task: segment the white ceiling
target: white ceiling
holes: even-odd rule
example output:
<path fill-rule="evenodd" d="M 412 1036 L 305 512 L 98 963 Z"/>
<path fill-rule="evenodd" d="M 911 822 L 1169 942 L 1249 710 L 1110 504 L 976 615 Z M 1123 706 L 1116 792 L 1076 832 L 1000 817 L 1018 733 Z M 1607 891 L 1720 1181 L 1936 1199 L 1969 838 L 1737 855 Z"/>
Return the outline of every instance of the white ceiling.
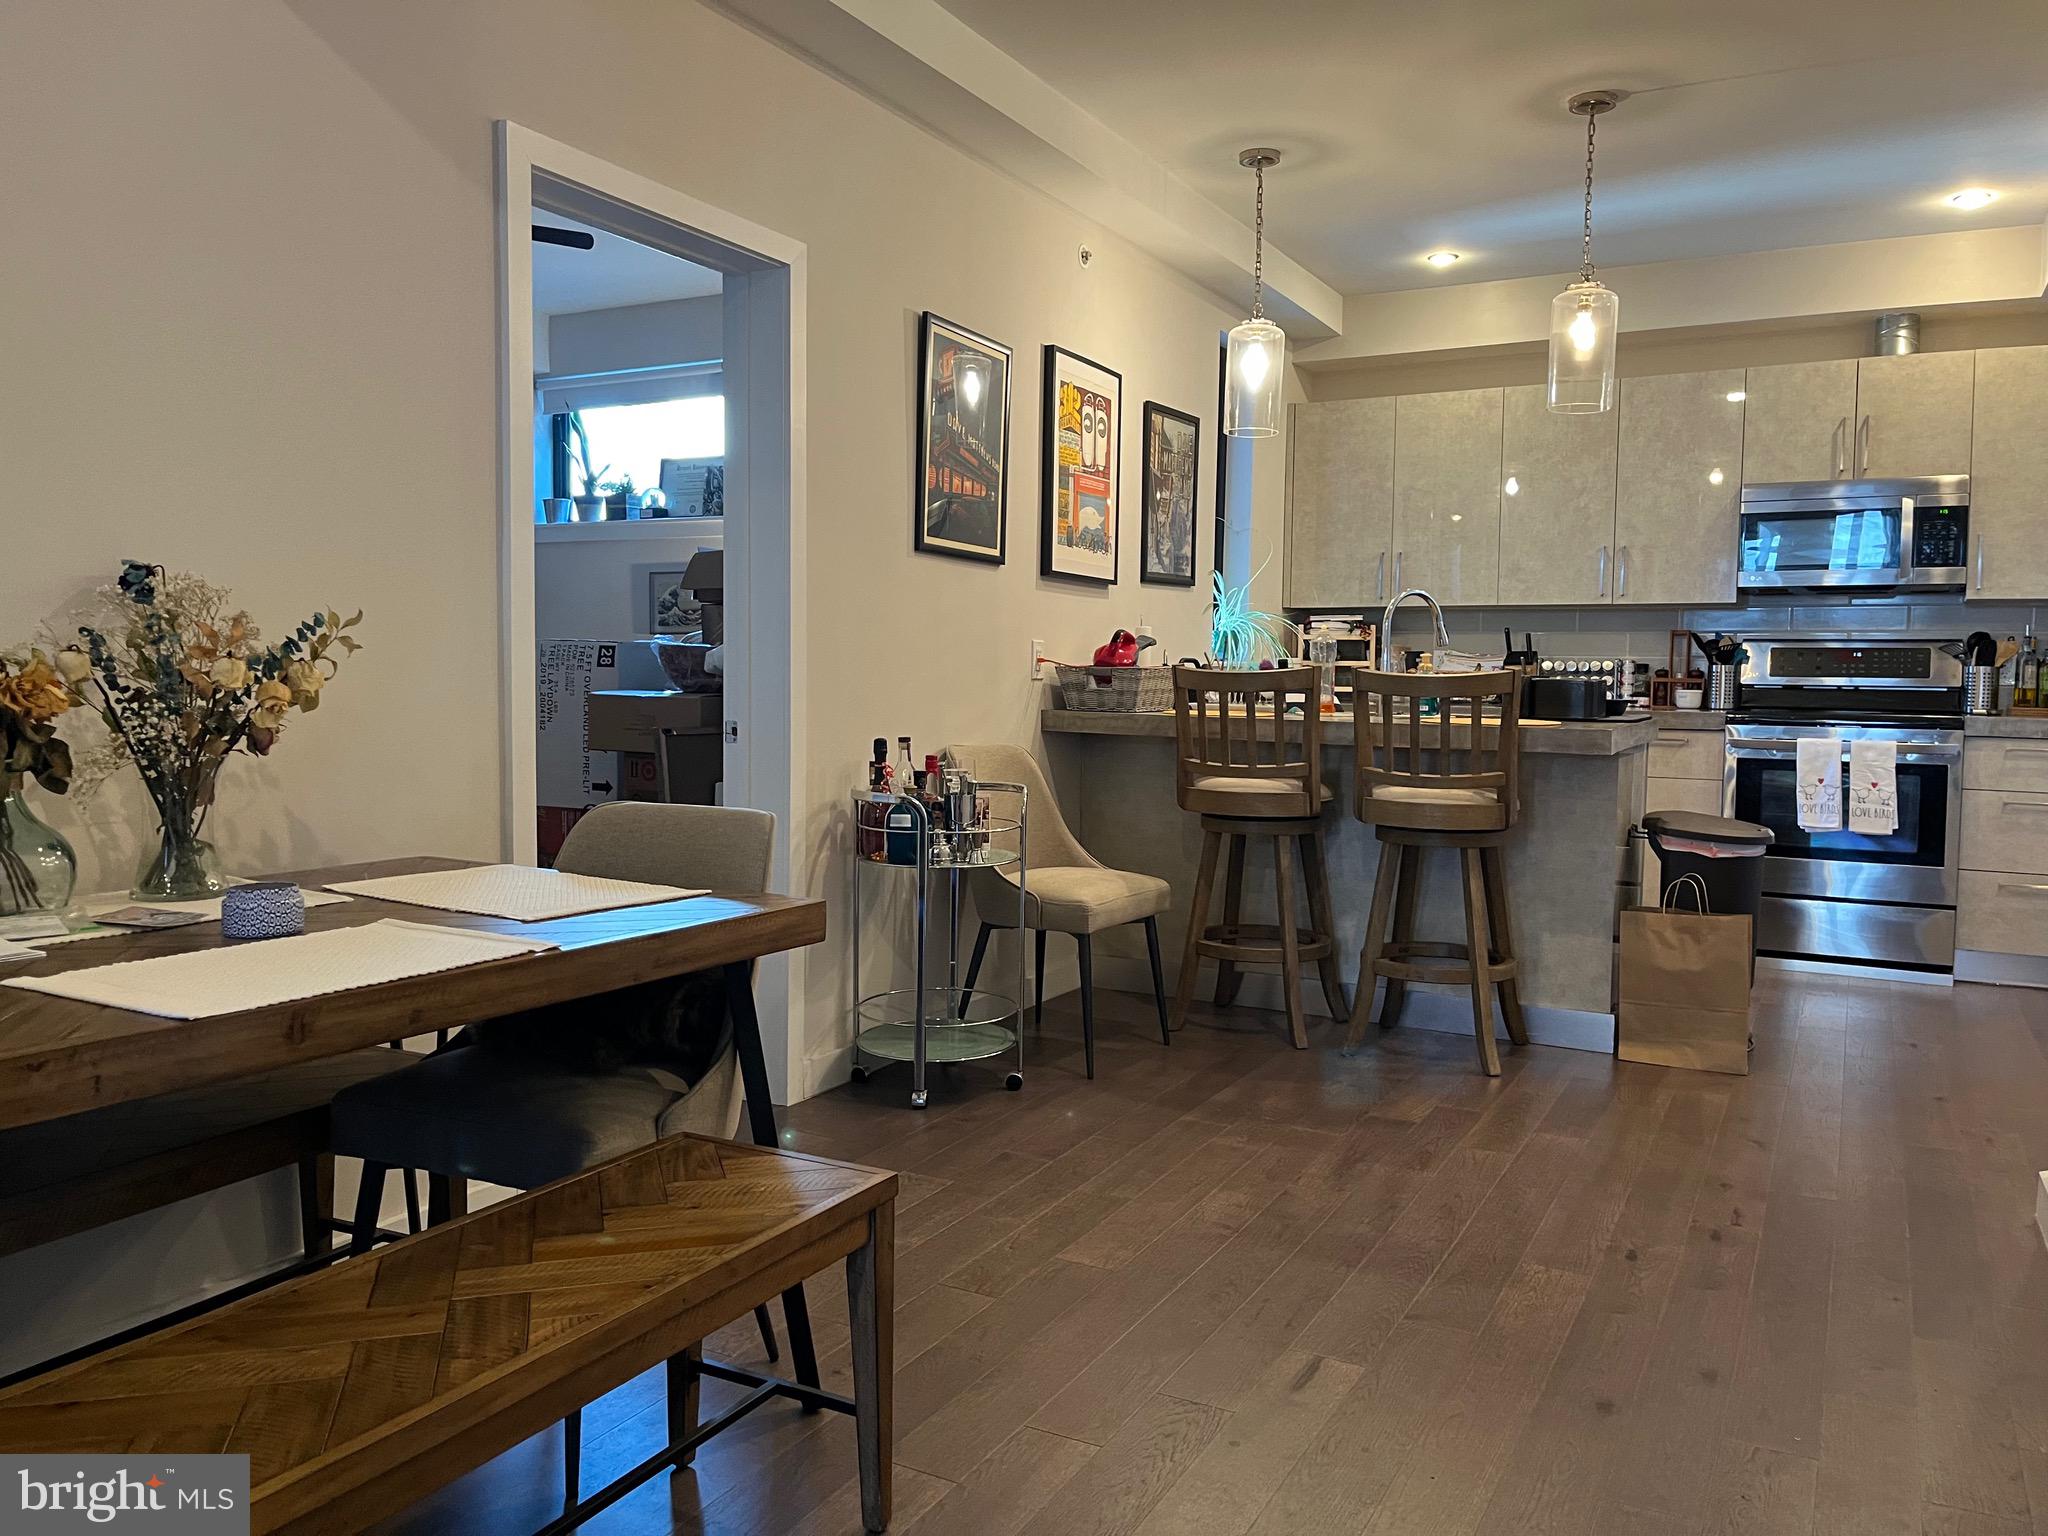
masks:
<path fill-rule="evenodd" d="M 1585 130 L 1561 105 L 1576 90 L 1614 85 L 1637 93 L 1600 124 L 1595 256 L 1603 267 L 2040 221 L 2048 214 L 2048 15 L 2041 0 L 1682 0 L 1482 0 L 1420 5 L 1379 0 L 1292 0 L 1285 5 L 1213 0 L 941 0 L 953 14 L 1212 200 L 1250 220 L 1251 176 L 1235 164 L 1239 148 L 1270 143 L 1286 153 L 1268 181 L 1268 235 L 1311 272 L 1348 293 L 1559 273 L 1577 265 Z M 1991 185 L 2005 195 L 1985 210 L 1958 214 L 1942 198 L 1966 185 Z M 1441 274 L 1418 259 L 1443 246 L 1466 258 Z"/>
<path fill-rule="evenodd" d="M 722 280 L 719 272 L 537 207 L 532 212 L 532 223 L 582 231 L 595 235 L 595 248 L 584 251 L 537 241 L 532 244 L 533 302 L 536 314 L 553 315 L 712 295 L 721 292 Z"/>

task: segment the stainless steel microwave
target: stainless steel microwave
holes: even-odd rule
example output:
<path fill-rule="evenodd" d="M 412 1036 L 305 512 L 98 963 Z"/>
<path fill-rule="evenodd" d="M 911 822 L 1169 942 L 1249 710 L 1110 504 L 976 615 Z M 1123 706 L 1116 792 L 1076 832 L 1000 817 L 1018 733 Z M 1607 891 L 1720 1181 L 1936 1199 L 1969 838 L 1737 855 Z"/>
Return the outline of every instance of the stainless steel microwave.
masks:
<path fill-rule="evenodd" d="M 1953 476 L 1830 482 L 1790 482 L 1744 485 L 1740 498 L 1738 587 L 1748 590 L 1796 588 L 1868 588 L 1963 589 L 1968 545 L 1969 476 Z"/>

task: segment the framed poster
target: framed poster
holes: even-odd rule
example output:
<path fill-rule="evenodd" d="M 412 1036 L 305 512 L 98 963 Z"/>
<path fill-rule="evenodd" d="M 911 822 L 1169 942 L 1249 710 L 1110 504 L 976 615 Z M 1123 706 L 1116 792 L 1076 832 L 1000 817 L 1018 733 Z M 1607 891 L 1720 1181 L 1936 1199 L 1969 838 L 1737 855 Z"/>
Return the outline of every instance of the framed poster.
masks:
<path fill-rule="evenodd" d="M 1144 405 L 1141 577 L 1142 582 L 1190 587 L 1195 584 L 1195 521 L 1200 425 L 1196 417 L 1149 400 Z"/>
<path fill-rule="evenodd" d="M 683 634 L 698 628 L 701 620 L 699 604 L 684 585 L 686 571 L 681 568 L 661 568 L 648 571 L 649 630 L 655 634 Z"/>
<path fill-rule="evenodd" d="M 921 321 L 915 549 L 1000 564 L 1004 562 L 1011 364 L 1011 349 L 925 311 Z"/>
<path fill-rule="evenodd" d="M 1117 570 L 1120 457 L 1120 374 L 1049 343 L 1045 349 L 1044 453 L 1041 527 L 1042 573 L 1114 585 Z"/>

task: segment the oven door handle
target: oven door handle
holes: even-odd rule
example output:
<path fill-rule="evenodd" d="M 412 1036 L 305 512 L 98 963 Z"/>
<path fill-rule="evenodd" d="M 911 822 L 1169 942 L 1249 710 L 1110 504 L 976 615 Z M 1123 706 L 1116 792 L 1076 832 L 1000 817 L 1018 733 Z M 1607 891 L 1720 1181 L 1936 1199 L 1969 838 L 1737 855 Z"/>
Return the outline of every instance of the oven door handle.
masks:
<path fill-rule="evenodd" d="M 1773 760 L 1791 760 L 1797 757 L 1797 747 L 1794 741 L 1756 740 L 1727 748 L 1728 756 L 1734 759 Z M 1962 749 L 1943 747 L 1917 747 L 1898 751 L 1895 756 L 1900 763 L 1953 763 L 1960 760 Z M 1849 755 L 1845 749 L 1840 755 L 1841 761 L 1847 763 Z"/>

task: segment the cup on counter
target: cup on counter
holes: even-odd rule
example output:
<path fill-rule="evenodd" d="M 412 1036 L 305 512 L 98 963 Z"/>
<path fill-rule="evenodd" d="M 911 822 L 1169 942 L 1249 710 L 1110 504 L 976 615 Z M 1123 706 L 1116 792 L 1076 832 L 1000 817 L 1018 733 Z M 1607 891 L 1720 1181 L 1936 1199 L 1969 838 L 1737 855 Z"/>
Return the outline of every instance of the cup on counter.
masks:
<path fill-rule="evenodd" d="M 1705 690 L 1700 688 L 1681 688 L 1674 690 L 1673 698 L 1675 707 L 1680 709 L 1695 710 L 1701 708 L 1705 699 Z"/>

